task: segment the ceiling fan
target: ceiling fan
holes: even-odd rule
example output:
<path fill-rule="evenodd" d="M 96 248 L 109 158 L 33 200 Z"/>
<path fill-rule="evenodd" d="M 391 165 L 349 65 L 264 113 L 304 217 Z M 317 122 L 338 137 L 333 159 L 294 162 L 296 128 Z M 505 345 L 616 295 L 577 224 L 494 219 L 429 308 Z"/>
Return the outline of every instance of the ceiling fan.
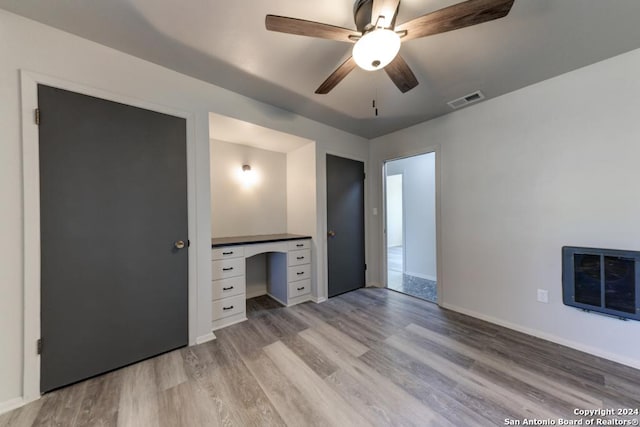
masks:
<path fill-rule="evenodd" d="M 266 30 L 354 43 L 352 55 L 331 74 L 316 90 L 315 94 L 327 94 L 357 66 L 370 71 L 383 69 L 401 92 L 405 93 L 418 85 L 418 81 L 408 65 L 398 53 L 402 42 L 462 28 L 501 18 L 508 14 L 515 0 L 468 0 L 424 15 L 399 25 L 395 23 L 401 0 L 356 0 L 354 6 L 354 18 L 357 30 L 350 29 L 301 19 L 272 15 L 266 15 Z"/>

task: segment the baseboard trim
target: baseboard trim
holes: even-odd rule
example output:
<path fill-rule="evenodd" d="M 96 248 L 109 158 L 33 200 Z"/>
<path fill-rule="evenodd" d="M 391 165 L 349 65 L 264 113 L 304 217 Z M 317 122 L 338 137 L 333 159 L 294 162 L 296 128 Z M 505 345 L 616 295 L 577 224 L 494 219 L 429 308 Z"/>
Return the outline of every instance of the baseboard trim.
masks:
<path fill-rule="evenodd" d="M 529 328 L 487 315 L 453 305 L 443 303 L 441 307 L 504 327 L 510 329 L 558 344 L 583 352 L 634 368 L 640 370 L 640 361 L 624 357 L 573 341 L 562 338 L 555 335 L 545 333 L 538 330 Z"/>
<path fill-rule="evenodd" d="M 374 288 L 382 288 L 386 287 L 382 284 L 377 282 L 370 282 L 366 284 L 366 287 L 369 288 L 373 287 Z"/>
<path fill-rule="evenodd" d="M 209 341 L 215 340 L 216 338 L 215 334 L 212 332 L 209 333 L 196 338 L 195 344 L 197 345 L 202 344 Z"/>
<path fill-rule="evenodd" d="M 325 297 L 314 297 L 312 296 L 311 300 L 315 303 L 321 303 L 327 301 L 327 298 Z"/>
<path fill-rule="evenodd" d="M 242 322 L 247 320 L 246 312 L 242 312 L 228 317 L 216 320 L 212 322 L 214 331 L 220 329 Z"/>
<path fill-rule="evenodd" d="M 437 282 L 437 277 L 433 276 L 426 275 L 418 273 L 405 271 L 404 274 L 411 276 L 417 277 L 422 279 L 429 280 L 435 282 Z"/>
<path fill-rule="evenodd" d="M 0 402 L 0 414 L 6 413 L 18 408 L 29 402 L 27 402 L 21 397 L 12 399 L 9 400 L 4 402 Z"/>

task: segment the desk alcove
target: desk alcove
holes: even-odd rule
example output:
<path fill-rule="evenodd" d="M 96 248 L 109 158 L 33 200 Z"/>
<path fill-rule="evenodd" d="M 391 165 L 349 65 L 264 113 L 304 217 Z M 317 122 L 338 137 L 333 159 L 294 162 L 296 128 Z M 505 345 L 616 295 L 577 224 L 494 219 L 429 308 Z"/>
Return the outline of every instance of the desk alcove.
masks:
<path fill-rule="evenodd" d="M 246 269 L 247 259 L 260 254 L 267 254 L 267 295 L 285 306 L 289 306 L 311 300 L 311 236 L 288 234 L 274 234 L 276 235 L 238 236 L 212 239 L 212 329 L 216 330 L 246 320 Z"/>

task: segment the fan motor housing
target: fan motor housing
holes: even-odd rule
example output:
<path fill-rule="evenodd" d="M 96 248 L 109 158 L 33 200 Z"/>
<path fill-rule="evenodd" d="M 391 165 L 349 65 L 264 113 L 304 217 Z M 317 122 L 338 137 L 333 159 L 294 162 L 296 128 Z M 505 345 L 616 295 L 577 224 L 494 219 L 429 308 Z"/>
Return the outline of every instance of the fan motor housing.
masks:
<path fill-rule="evenodd" d="M 364 33 L 371 30 L 375 24 L 375 22 L 371 23 L 372 19 L 371 15 L 372 13 L 373 0 L 356 0 L 354 4 L 354 19 L 356 27 L 359 32 Z M 396 13 L 390 25 L 391 29 L 395 27 L 395 18 L 398 14 Z M 399 1 L 398 6 L 399 8 L 400 3 Z"/>

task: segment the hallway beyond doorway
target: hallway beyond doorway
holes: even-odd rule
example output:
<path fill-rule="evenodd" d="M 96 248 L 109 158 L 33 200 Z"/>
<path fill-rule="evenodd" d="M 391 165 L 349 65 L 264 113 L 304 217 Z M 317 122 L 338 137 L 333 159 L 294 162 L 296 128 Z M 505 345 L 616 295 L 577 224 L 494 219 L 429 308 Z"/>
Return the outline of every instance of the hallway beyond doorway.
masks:
<path fill-rule="evenodd" d="M 422 154 L 386 161 L 383 166 L 384 184 L 384 229 L 386 253 L 386 286 L 390 289 L 408 294 L 435 303 L 439 303 L 438 287 L 436 227 L 436 152 Z"/>

